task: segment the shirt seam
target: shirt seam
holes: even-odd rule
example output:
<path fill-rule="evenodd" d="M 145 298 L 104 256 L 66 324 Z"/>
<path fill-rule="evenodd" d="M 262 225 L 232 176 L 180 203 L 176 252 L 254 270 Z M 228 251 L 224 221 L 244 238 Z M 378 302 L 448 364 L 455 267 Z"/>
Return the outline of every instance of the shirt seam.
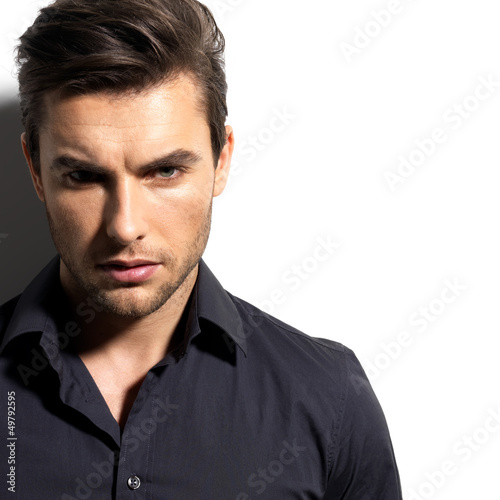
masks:
<path fill-rule="evenodd" d="M 339 453 L 339 448 L 338 444 L 340 433 L 344 420 L 347 403 L 347 394 L 348 390 L 347 375 L 344 377 L 342 391 L 340 398 L 340 409 L 338 421 L 338 426 L 336 426 L 335 418 L 333 419 L 330 434 L 330 443 L 328 453 L 327 468 L 328 472 L 326 488 L 333 474 L 333 468 Z M 344 357 L 343 357 L 345 368 L 345 374 L 347 374 L 347 354 L 344 350 Z"/>

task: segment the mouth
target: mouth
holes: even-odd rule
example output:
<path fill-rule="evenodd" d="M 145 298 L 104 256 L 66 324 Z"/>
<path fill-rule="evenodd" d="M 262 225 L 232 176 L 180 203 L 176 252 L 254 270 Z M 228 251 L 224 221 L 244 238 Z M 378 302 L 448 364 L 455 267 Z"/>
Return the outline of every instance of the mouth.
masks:
<path fill-rule="evenodd" d="M 115 281 L 126 283 L 141 283 L 146 281 L 152 277 L 159 268 L 161 264 L 146 260 L 137 259 L 129 261 L 121 260 L 112 260 L 98 266 L 108 277 Z"/>
<path fill-rule="evenodd" d="M 139 259 L 129 261 L 121 260 L 112 260 L 100 265 L 103 266 L 113 266 L 127 268 L 143 266 L 152 265 L 156 265 L 159 263 L 151 261 Z"/>

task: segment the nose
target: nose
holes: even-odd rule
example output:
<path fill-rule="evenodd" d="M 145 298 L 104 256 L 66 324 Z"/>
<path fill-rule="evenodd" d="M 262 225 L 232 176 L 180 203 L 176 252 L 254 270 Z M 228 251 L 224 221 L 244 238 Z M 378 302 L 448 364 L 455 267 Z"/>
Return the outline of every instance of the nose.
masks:
<path fill-rule="evenodd" d="M 141 186 L 137 184 L 137 181 L 125 179 L 116 184 L 110 194 L 105 210 L 105 217 L 106 229 L 108 236 L 123 245 L 129 245 L 134 241 L 145 237 L 149 228 L 146 216 L 146 199 Z"/>

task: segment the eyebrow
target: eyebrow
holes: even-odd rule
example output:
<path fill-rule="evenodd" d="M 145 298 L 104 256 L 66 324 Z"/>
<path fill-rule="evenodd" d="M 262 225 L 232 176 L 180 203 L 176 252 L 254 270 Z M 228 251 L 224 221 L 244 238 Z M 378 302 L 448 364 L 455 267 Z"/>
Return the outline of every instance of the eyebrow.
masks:
<path fill-rule="evenodd" d="M 162 157 L 158 158 L 147 164 L 141 166 L 137 169 L 137 173 L 142 174 L 146 173 L 150 170 L 169 167 L 193 166 L 202 160 L 202 156 L 200 153 L 180 148 Z M 84 170 L 99 175 L 109 174 L 109 170 L 97 164 L 77 159 L 68 155 L 63 155 L 54 159 L 50 166 L 50 171 L 73 170 Z"/>

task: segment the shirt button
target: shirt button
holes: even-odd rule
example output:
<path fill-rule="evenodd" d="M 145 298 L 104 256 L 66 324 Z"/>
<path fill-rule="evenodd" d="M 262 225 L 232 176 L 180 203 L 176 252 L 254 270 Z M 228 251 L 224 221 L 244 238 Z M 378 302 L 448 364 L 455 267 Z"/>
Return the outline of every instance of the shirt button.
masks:
<path fill-rule="evenodd" d="M 136 490 L 140 487 L 141 483 L 140 478 L 137 476 L 133 475 L 128 478 L 127 483 L 128 487 L 132 490 Z"/>

